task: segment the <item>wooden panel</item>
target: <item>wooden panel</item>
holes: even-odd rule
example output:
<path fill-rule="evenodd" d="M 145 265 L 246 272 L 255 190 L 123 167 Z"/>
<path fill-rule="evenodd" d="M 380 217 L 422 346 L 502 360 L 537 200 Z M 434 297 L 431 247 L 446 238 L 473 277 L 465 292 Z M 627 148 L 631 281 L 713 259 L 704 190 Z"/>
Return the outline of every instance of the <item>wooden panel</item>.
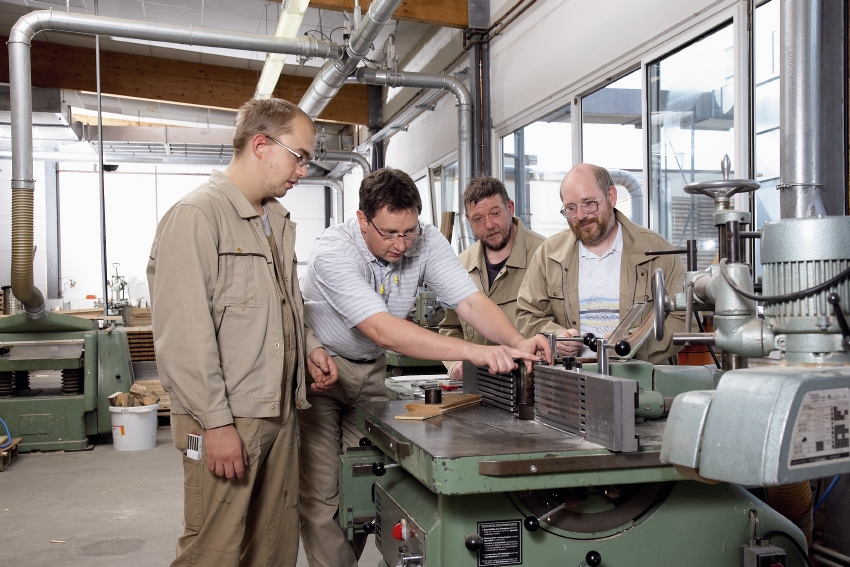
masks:
<path fill-rule="evenodd" d="M 228 109 L 237 109 L 253 96 L 259 75 L 258 71 L 105 51 L 101 55 L 102 93 L 158 101 Z M 45 42 L 32 42 L 32 86 L 96 92 L 95 53 L 90 49 Z M 344 85 L 319 118 L 325 120 L 364 125 L 368 123 L 367 90 L 366 85 Z M 282 75 L 274 93 L 276 97 L 298 102 L 311 83 L 312 78 Z M 9 82 L 7 38 L 2 38 L 0 49 L 0 81 Z"/>
<path fill-rule="evenodd" d="M 468 0 L 404 0 L 393 15 L 393 19 L 397 20 L 463 29 L 468 28 Z M 345 10 L 351 12 L 354 6 L 354 0 L 310 0 L 310 7 L 339 11 Z M 363 0 L 361 4 L 364 14 L 371 2 L 367 0 Z M 279 2 L 282 0 L 271 0 Z"/>

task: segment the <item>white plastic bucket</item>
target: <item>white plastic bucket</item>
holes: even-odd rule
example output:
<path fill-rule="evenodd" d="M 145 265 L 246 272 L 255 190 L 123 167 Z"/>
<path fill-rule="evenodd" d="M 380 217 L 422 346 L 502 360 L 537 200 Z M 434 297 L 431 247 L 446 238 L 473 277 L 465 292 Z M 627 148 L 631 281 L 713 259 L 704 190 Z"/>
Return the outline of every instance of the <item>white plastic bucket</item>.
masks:
<path fill-rule="evenodd" d="M 118 451 L 132 451 L 150 449 L 156 447 L 157 414 L 158 403 L 150 406 L 132 407 L 109 407 L 111 418 L 114 449 Z"/>

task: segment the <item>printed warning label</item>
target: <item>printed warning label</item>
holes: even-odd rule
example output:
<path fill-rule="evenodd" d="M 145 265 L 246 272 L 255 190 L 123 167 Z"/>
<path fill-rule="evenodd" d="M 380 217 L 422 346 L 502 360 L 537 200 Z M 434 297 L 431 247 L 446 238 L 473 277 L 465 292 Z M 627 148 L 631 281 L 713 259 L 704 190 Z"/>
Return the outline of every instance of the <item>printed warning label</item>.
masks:
<path fill-rule="evenodd" d="M 521 520 L 514 521 L 484 522 L 478 522 L 478 534 L 483 538 L 483 547 L 479 552 L 478 567 L 487 567 L 511 565 L 518 565 L 522 563 L 521 537 Z"/>
<path fill-rule="evenodd" d="M 113 437 L 124 437 L 125 435 L 125 427 L 122 425 L 117 426 L 113 425 L 112 428 Z"/>
<path fill-rule="evenodd" d="M 817 390 L 806 393 L 801 404 L 793 432 L 789 458 L 789 469 L 816 465 L 826 461 L 850 459 L 850 388 L 837 388 L 826 390 Z"/>

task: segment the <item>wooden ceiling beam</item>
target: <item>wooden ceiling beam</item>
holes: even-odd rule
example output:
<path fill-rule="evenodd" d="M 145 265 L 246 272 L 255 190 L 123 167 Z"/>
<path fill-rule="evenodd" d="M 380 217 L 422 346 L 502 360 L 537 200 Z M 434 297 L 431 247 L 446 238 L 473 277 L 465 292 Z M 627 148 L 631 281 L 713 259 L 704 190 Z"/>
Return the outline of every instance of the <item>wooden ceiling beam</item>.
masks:
<path fill-rule="evenodd" d="M 101 51 L 101 89 L 104 94 L 157 101 L 236 110 L 253 96 L 259 75 L 257 71 L 115 52 Z M 43 42 L 32 42 L 32 86 L 96 92 L 95 53 L 93 49 Z M 318 119 L 353 124 L 368 124 L 367 90 L 365 85 L 344 85 Z M 312 78 L 281 75 L 273 96 L 297 103 L 312 82 Z M 0 82 L 9 82 L 9 68 L 6 38 L 2 37 L 0 49 Z"/>
<path fill-rule="evenodd" d="M 404 0 L 394 14 L 392 19 L 404 21 L 447 27 L 464 29 L 468 27 L 468 0 Z M 310 0 L 310 7 L 338 11 L 344 11 L 353 12 L 354 0 Z M 371 0 L 362 0 L 361 4 L 364 15 Z M 278 2 L 282 0 L 271 0 Z"/>

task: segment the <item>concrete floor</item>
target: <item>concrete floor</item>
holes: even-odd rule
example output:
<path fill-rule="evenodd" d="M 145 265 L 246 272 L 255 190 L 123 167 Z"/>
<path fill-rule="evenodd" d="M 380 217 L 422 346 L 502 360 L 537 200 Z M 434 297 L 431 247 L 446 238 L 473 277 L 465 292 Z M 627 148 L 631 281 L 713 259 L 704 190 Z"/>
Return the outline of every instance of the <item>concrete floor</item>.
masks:
<path fill-rule="evenodd" d="M 17 461 L 0 474 L 0 565 L 7 567 L 99 567 L 167 566 L 173 558 L 177 538 L 182 531 L 182 468 L 180 456 L 173 447 L 170 428 L 162 427 L 157 431 L 157 447 L 150 450 L 131 452 L 114 452 L 110 439 L 99 440 L 91 451 L 21 454 Z M 381 559 L 371 537 L 359 565 L 376 567 Z M 303 551 L 299 549 L 297 567 L 308 567 Z"/>

